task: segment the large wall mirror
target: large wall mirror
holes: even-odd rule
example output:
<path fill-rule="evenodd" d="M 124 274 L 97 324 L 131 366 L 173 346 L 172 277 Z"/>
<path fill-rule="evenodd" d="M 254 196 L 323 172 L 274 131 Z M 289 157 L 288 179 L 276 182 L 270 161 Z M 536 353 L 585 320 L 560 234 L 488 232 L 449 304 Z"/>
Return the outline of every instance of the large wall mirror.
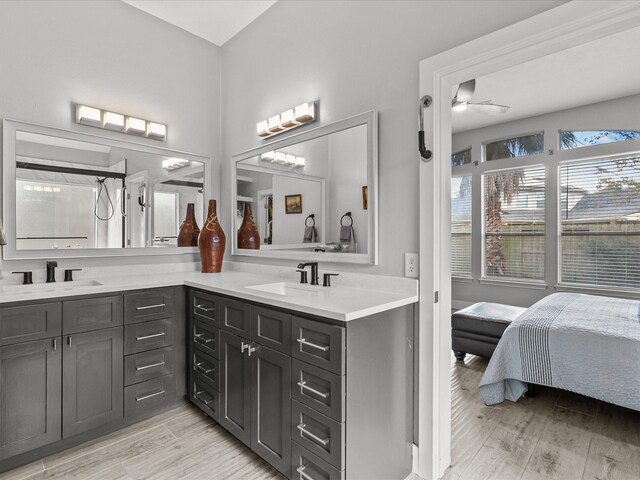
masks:
<path fill-rule="evenodd" d="M 15 121 L 4 120 L 3 212 L 8 244 L 5 248 L 5 259 L 124 255 L 196 252 L 195 246 L 178 247 L 178 234 L 190 203 L 200 227 L 204 219 L 203 204 L 210 194 L 209 178 L 210 174 L 209 158 L 160 148 Z"/>
<path fill-rule="evenodd" d="M 377 264 L 377 139 L 376 114 L 372 111 L 286 138 L 234 156 L 232 174 L 232 219 L 233 225 L 232 254 L 351 263 Z M 258 248 L 239 248 L 237 232 L 250 209 L 259 235 Z"/>

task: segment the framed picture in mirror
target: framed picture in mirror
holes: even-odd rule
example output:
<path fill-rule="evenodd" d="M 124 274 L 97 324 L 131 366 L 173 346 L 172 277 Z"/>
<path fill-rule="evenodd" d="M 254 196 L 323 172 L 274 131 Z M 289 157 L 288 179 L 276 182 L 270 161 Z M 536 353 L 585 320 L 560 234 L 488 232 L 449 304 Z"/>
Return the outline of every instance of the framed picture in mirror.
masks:
<path fill-rule="evenodd" d="M 286 214 L 301 214 L 303 210 L 302 207 L 302 194 L 296 194 L 292 195 L 285 195 L 285 210 Z"/>

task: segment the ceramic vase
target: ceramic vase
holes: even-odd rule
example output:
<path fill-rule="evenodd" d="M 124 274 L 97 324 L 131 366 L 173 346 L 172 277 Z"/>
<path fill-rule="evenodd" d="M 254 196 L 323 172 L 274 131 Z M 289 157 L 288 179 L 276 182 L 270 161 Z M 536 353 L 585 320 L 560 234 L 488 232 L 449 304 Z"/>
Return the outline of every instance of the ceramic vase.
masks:
<path fill-rule="evenodd" d="M 219 223 L 216 210 L 217 208 L 216 200 L 209 200 L 207 218 L 199 237 L 199 246 L 201 257 L 202 273 L 216 273 L 221 272 L 226 241 L 225 235 Z"/>
<path fill-rule="evenodd" d="M 181 227 L 179 232 L 177 242 L 179 247 L 198 246 L 198 239 L 200 232 L 195 216 L 194 209 L 195 211 L 194 203 L 188 203 L 187 206 L 186 218 Z"/>
<path fill-rule="evenodd" d="M 250 203 L 244 203 L 244 214 L 242 223 L 238 231 L 238 248 L 243 249 L 260 249 L 260 237 L 258 229 L 253 217 Z"/>

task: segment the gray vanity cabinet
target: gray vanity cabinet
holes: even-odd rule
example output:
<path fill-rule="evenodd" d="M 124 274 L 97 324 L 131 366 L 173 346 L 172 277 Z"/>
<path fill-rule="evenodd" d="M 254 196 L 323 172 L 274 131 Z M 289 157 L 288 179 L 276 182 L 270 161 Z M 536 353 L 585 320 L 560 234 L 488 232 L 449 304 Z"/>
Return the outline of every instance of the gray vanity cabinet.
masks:
<path fill-rule="evenodd" d="M 0 411 L 0 461 L 13 456 L 48 444 L 61 439 L 61 387 L 60 383 L 62 362 L 62 354 L 60 346 L 60 337 L 0 347 L 0 390 L 1 394 Z"/>
<path fill-rule="evenodd" d="M 123 327 L 115 327 L 106 329 L 65 336 L 63 350 L 63 437 L 69 437 L 123 418 Z"/>
<path fill-rule="evenodd" d="M 220 408 L 219 423 L 237 438 L 250 447 L 251 437 L 251 359 L 245 351 L 250 345 L 249 341 L 225 331 L 220 331 L 220 368 L 221 372 L 220 379 L 221 384 L 220 393 Z"/>
<path fill-rule="evenodd" d="M 252 353 L 251 404 L 251 446 L 252 450 L 266 460 L 277 469 L 287 475 L 290 469 L 291 447 L 291 382 L 291 358 L 267 347 L 256 345 L 256 352 Z"/>

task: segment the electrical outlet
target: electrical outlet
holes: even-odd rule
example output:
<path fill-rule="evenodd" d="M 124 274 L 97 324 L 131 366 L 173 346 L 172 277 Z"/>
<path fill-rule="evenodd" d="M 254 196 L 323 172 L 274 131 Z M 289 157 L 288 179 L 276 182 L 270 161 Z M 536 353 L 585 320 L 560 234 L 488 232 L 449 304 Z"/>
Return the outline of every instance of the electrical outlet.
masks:
<path fill-rule="evenodd" d="M 419 255 L 416 253 L 405 253 L 405 261 L 404 276 L 409 277 L 418 278 L 419 274 L 418 275 L 419 261 Z"/>

